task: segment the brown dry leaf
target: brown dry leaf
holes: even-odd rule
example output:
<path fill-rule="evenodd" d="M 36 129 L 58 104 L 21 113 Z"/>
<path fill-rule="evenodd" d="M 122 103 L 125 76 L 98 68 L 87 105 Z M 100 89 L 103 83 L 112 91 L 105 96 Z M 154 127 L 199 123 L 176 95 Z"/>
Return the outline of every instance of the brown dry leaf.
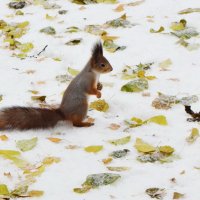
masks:
<path fill-rule="evenodd" d="M 32 74 L 36 72 L 35 70 L 26 70 L 25 73 L 30 74 Z"/>
<path fill-rule="evenodd" d="M 179 82 L 181 80 L 177 78 L 168 78 L 170 79 L 166 79 L 169 80 L 176 82 Z"/>
<path fill-rule="evenodd" d="M 38 81 L 37 84 L 42 85 L 42 84 L 46 84 L 46 82 L 44 81 Z"/>
<path fill-rule="evenodd" d="M 85 10 L 87 8 L 84 6 L 82 6 L 78 9 L 81 10 Z"/>
<path fill-rule="evenodd" d="M 64 148 L 72 150 L 82 148 L 80 146 L 76 145 L 69 145 Z"/>
<path fill-rule="evenodd" d="M 148 92 L 144 92 L 143 91 L 142 96 L 146 97 L 150 97 L 150 93 Z"/>
<path fill-rule="evenodd" d="M 5 135 L 0 135 L 0 140 L 5 141 L 9 140 L 7 139 L 9 138 Z"/>
<path fill-rule="evenodd" d="M 31 96 L 31 99 L 35 101 L 45 102 L 46 96 Z"/>
<path fill-rule="evenodd" d="M 111 163 L 113 159 L 110 157 L 103 159 L 102 161 L 105 165 L 110 163 L 110 161 Z"/>
<path fill-rule="evenodd" d="M 116 12 L 120 12 L 124 11 L 124 6 L 126 5 L 122 4 L 120 4 L 113 10 Z"/>
<path fill-rule="evenodd" d="M 58 143 L 62 141 L 62 139 L 58 138 L 50 137 L 46 138 L 52 142 L 57 143 Z"/>
<path fill-rule="evenodd" d="M 12 178 L 12 176 L 10 172 L 6 173 L 7 172 L 4 172 L 4 176 L 6 176 L 8 178 Z"/>
<path fill-rule="evenodd" d="M 112 130 L 117 130 L 121 127 L 120 126 L 119 124 L 111 123 L 109 127 L 107 128 L 110 128 Z"/>

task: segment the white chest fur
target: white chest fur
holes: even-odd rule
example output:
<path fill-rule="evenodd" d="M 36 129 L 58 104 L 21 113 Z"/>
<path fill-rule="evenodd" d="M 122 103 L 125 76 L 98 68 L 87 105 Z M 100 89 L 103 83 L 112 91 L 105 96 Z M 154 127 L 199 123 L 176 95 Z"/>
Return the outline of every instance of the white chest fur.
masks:
<path fill-rule="evenodd" d="M 96 81 L 95 79 L 96 84 L 95 82 L 96 85 L 96 87 L 99 81 L 100 75 L 100 73 L 96 72 L 94 72 L 96 77 L 95 76 Z"/>

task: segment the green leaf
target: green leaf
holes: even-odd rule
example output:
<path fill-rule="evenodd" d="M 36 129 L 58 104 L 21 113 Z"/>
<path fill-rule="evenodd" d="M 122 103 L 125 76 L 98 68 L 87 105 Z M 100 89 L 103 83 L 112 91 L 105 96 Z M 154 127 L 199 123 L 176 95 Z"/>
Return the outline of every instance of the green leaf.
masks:
<path fill-rule="evenodd" d="M 173 199 L 179 199 L 184 198 L 185 195 L 178 192 L 174 192 L 173 195 Z"/>
<path fill-rule="evenodd" d="M 111 152 L 109 155 L 110 156 L 114 158 L 121 158 L 126 156 L 130 151 L 131 150 L 125 149 L 121 150 L 119 150 Z"/>
<path fill-rule="evenodd" d="M 122 171 L 126 171 L 130 169 L 129 167 L 114 167 L 108 166 L 107 169 L 111 171 L 122 172 Z"/>
<path fill-rule="evenodd" d="M 104 185 L 108 185 L 113 183 L 121 177 L 119 174 L 109 173 L 102 173 L 98 174 L 94 174 L 87 176 L 86 181 L 82 184 L 83 188 L 85 186 L 92 186 L 90 187 L 94 188 Z"/>
<path fill-rule="evenodd" d="M 113 53 L 119 50 L 123 50 L 127 47 L 125 46 L 119 46 L 112 41 L 114 40 L 105 40 L 103 43 L 103 47 L 109 52 Z"/>
<path fill-rule="evenodd" d="M 81 188 L 75 188 L 72 190 L 76 193 L 80 193 L 80 194 L 88 192 L 92 187 L 90 186 L 85 186 Z"/>
<path fill-rule="evenodd" d="M 146 89 L 148 89 L 148 81 L 146 79 L 142 78 L 143 79 L 139 78 L 141 79 L 137 79 L 129 82 L 121 87 L 121 91 L 128 92 L 140 92 Z"/>
<path fill-rule="evenodd" d="M 67 68 L 69 69 L 67 69 L 69 73 L 73 76 L 75 76 L 79 74 L 81 72 L 77 70 L 70 67 Z"/>
<path fill-rule="evenodd" d="M 186 138 L 186 141 L 189 143 L 194 143 L 199 136 L 200 136 L 199 131 L 197 128 L 193 128 L 190 135 Z"/>
<path fill-rule="evenodd" d="M 64 44 L 71 46 L 79 45 L 81 43 L 82 39 L 80 38 L 76 38 L 78 39 L 74 39 L 67 42 Z"/>
<path fill-rule="evenodd" d="M 155 151 L 156 149 L 156 148 L 149 144 L 144 142 L 142 139 L 138 138 L 136 138 L 136 141 L 134 146 L 139 152 L 146 153 L 150 153 Z"/>
<path fill-rule="evenodd" d="M 101 112 L 106 112 L 109 108 L 108 102 L 107 104 L 105 100 L 103 100 L 99 99 L 101 100 L 97 100 L 93 102 L 91 102 L 91 103 L 89 107 L 89 108 L 94 109 Z"/>
<path fill-rule="evenodd" d="M 0 195 L 9 195 L 9 192 L 7 186 L 4 184 L 0 184 Z"/>
<path fill-rule="evenodd" d="M 84 150 L 87 152 L 92 153 L 90 152 L 95 153 L 96 153 L 102 150 L 103 148 L 103 146 L 87 146 L 89 147 L 85 147 Z"/>
<path fill-rule="evenodd" d="M 35 137 L 34 138 L 26 140 L 20 140 L 16 142 L 18 143 L 16 143 L 18 148 L 22 151 L 25 152 L 23 151 L 27 151 L 31 150 L 36 146 L 38 139 L 39 138 Z"/>
<path fill-rule="evenodd" d="M 152 122 L 160 125 L 167 125 L 167 121 L 165 116 L 161 115 L 157 116 L 155 116 L 147 120 L 148 122 Z"/>
<path fill-rule="evenodd" d="M 77 27 L 73 26 L 72 27 L 68 27 L 66 31 L 66 32 L 71 33 L 79 32 L 81 30 Z"/>
<path fill-rule="evenodd" d="M 40 30 L 41 33 L 44 33 L 50 35 L 55 35 L 56 33 L 55 29 L 53 27 L 49 26 L 47 27 L 46 27 Z"/>
<path fill-rule="evenodd" d="M 152 28 L 150 30 L 151 33 L 159 33 L 163 31 L 164 31 L 164 27 L 162 25 L 157 31 Z"/>
<path fill-rule="evenodd" d="M 109 140 L 108 142 L 114 145 L 122 145 L 126 144 L 130 141 L 131 137 L 132 136 L 126 136 L 128 137 L 124 137 L 119 139 L 113 140 Z"/>

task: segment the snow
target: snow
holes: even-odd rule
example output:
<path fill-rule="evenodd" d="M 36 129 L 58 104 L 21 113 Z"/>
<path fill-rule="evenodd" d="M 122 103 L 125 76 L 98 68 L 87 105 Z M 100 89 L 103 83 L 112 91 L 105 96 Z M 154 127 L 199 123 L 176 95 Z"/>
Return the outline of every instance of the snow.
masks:
<path fill-rule="evenodd" d="M 157 30 L 160 26 L 165 26 L 165 32 L 170 32 L 170 24 L 183 18 L 187 20 L 188 26 L 195 27 L 200 33 L 199 13 L 193 13 L 185 15 L 177 15 L 181 9 L 200 7 L 199 1 L 193 0 L 184 1 L 180 0 L 147 0 L 139 6 L 126 6 L 124 12 L 114 13 L 113 9 L 119 4 L 101 4 L 87 5 L 84 10 L 79 10 L 80 5 L 73 4 L 67 0 L 56 0 L 51 2 L 58 4 L 68 11 L 66 15 L 58 15 L 58 9 L 45 10 L 42 6 L 30 5 L 21 10 L 26 14 L 22 16 L 6 17 L 7 15 L 14 14 L 14 10 L 8 8 L 8 0 L 0 1 L 0 18 L 8 22 L 15 22 L 30 21 L 30 30 L 19 40 L 23 42 L 31 42 L 35 45 L 30 55 L 36 54 L 48 44 L 47 50 L 40 55 L 46 59 L 40 61 L 33 58 L 27 58 L 23 60 L 11 56 L 13 51 L 4 48 L 3 37 L 0 37 L 1 44 L 0 53 L 1 60 L 0 75 L 0 92 L 3 96 L 3 101 L 0 102 L 0 108 L 16 105 L 23 106 L 38 106 L 31 99 L 31 93 L 27 90 L 38 90 L 41 95 L 47 95 L 47 104 L 59 104 L 67 84 L 56 81 L 55 76 L 67 73 L 67 67 L 81 70 L 89 59 L 93 44 L 100 38 L 83 31 L 75 33 L 65 33 L 67 27 L 74 26 L 84 29 L 85 25 L 94 24 L 102 24 L 109 20 L 117 18 L 126 13 L 130 22 L 138 25 L 128 28 L 108 28 L 109 35 L 119 36 L 116 44 L 127 46 L 126 50 L 113 53 L 104 51 L 105 56 L 113 66 L 113 72 L 101 75 L 99 80 L 105 83 L 114 83 L 113 87 L 103 87 L 102 96 L 109 104 L 111 109 L 106 113 L 95 111 L 89 111 L 88 115 L 95 119 L 95 125 L 88 128 L 80 128 L 72 127 L 70 123 L 58 125 L 53 129 L 29 131 L 1 131 L 0 135 L 7 134 L 9 141 L 0 141 L 0 149 L 18 150 L 16 146 L 16 141 L 38 137 L 38 144 L 33 150 L 22 153 L 22 157 L 33 163 L 38 163 L 46 156 L 55 156 L 61 158 L 61 162 L 48 166 L 45 171 L 29 189 L 43 190 L 45 194 L 39 199 L 48 200 L 58 199 L 63 200 L 67 199 L 74 200 L 91 200 L 95 199 L 102 200 L 116 199 L 121 200 L 147 200 L 151 199 L 145 192 L 146 188 L 154 187 L 165 188 L 166 192 L 164 200 L 172 199 L 174 191 L 185 194 L 185 199 L 192 200 L 200 199 L 199 187 L 200 171 L 193 167 L 200 167 L 200 159 L 199 155 L 200 143 L 199 138 L 194 144 L 190 145 L 185 140 L 193 127 L 199 128 L 199 124 L 185 121 L 189 117 L 185 112 L 183 106 L 179 104 L 168 110 L 156 110 L 150 105 L 159 92 L 171 95 L 199 95 L 198 73 L 200 75 L 200 50 L 189 51 L 185 48 L 176 44 L 177 38 L 167 34 L 153 34 L 149 32 L 150 28 Z M 109 172 L 101 160 L 108 157 L 111 151 L 128 148 L 131 152 L 124 158 L 114 160 L 109 166 L 126 166 L 132 168 L 128 171 L 120 172 L 121 178 L 112 185 L 103 186 L 83 194 L 74 193 L 73 188 L 80 187 L 89 174 Z M 133 65 L 141 63 L 154 62 L 148 73 L 158 78 L 149 82 L 150 97 L 143 97 L 141 93 L 125 93 L 120 91 L 121 86 L 128 81 L 120 80 L 120 73 L 125 65 Z M 169 145 L 175 148 L 175 152 L 181 158 L 170 163 L 141 163 L 135 159 L 139 153 L 133 146 L 137 136 L 154 146 Z M 9 161 L 0 157 L 0 184 L 5 184 L 12 190 L 23 177 L 23 172 Z M 123 121 L 134 116 L 145 119 L 156 115 L 165 115 L 168 121 L 168 126 L 161 126 L 154 124 L 149 124 L 136 128 L 130 129 L 128 133 L 123 131 L 128 127 Z M 116 139 L 129 135 L 133 138 L 128 144 L 120 146 L 113 146 L 106 141 Z M 104 145 L 104 150 L 96 154 L 84 152 L 83 148 L 90 145 Z M 47 26 L 52 26 L 56 29 L 58 37 L 49 36 L 38 31 Z M 159 63 L 169 58 L 173 62 L 168 71 L 160 71 Z M 83 38 L 82 44 L 75 46 L 65 46 L 66 42 L 75 38 Z M 57 137 L 63 139 L 59 144 L 53 143 L 46 139 L 48 137 Z M 112 123 L 120 124 L 120 129 L 114 131 L 107 127 Z M 51 16 L 57 15 L 56 19 L 51 21 L 44 19 L 47 13 Z M 200 43 L 200 37 L 190 38 L 190 43 Z M 65 148 L 69 145 L 76 145 L 82 147 L 72 150 Z M 196 111 L 200 110 L 199 102 L 191 106 Z M 147 16 L 153 16 L 154 23 L 147 22 Z M 3 172 L 11 172 L 12 178 L 5 177 Z M 27 74 L 26 70 L 35 70 L 34 74 Z M 119 3 L 128 3 L 133 1 L 125 0 L 120 0 Z M 178 78 L 179 82 L 167 80 L 170 78 Z M 55 57 L 61 58 L 60 62 L 53 61 Z M 38 84 L 38 81 L 45 81 L 45 84 Z M 176 178 L 176 184 L 169 180 Z M 89 101 L 96 100 L 94 96 Z M 181 174 L 184 169 L 185 173 Z"/>

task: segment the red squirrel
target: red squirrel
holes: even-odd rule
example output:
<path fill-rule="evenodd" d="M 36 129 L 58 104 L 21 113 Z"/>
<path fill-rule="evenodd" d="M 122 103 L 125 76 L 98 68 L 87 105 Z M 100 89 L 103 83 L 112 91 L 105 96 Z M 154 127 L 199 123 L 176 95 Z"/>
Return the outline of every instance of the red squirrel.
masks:
<path fill-rule="evenodd" d="M 107 59 L 103 55 L 103 50 L 101 42 L 97 42 L 94 46 L 92 51 L 92 55 L 88 62 L 84 68 L 71 82 L 68 86 L 64 93 L 62 101 L 60 107 L 56 109 L 39 108 L 29 107 L 13 107 L 5 108 L 0 111 L 0 130 L 13 129 L 25 130 L 32 129 L 47 128 L 54 127 L 58 121 L 63 121 L 68 120 L 72 122 L 73 126 L 80 127 L 88 127 L 94 125 L 93 123 L 83 121 L 87 115 L 88 105 L 88 95 L 96 95 L 97 99 L 101 97 L 101 92 L 102 86 L 99 82 L 99 75 L 110 72 L 113 68 Z"/>

